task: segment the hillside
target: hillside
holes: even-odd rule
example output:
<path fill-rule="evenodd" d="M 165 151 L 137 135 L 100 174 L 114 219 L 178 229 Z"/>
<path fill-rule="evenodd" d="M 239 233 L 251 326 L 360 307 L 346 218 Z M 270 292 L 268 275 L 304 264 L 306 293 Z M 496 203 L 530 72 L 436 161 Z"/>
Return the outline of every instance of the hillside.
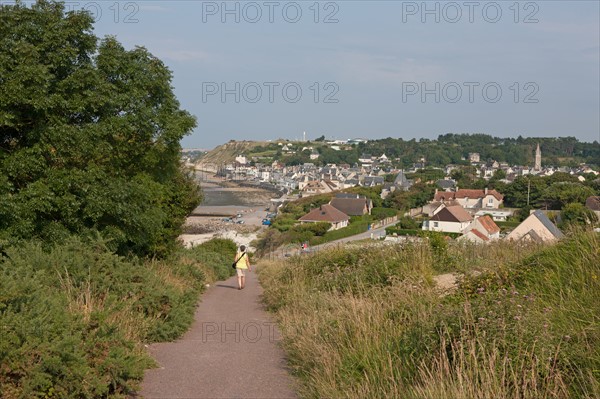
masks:
<path fill-rule="evenodd" d="M 255 141 L 231 141 L 216 147 L 210 151 L 200 159 L 199 163 L 204 164 L 208 164 L 221 165 L 233 162 L 236 156 L 244 154 L 245 155 L 251 152 L 255 147 L 266 144 L 265 142 Z"/>

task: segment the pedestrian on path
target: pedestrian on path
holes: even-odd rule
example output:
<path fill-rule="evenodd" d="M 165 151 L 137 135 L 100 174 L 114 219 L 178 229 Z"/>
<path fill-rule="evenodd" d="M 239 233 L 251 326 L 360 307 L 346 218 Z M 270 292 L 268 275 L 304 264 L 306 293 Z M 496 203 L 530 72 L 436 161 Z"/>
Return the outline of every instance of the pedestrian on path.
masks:
<path fill-rule="evenodd" d="M 249 260 L 248 255 L 246 252 L 246 247 L 242 244 L 237 252 L 234 260 L 236 263 L 236 268 L 238 284 L 239 291 L 245 287 L 245 271 L 247 270 L 251 273 L 251 269 Z"/>

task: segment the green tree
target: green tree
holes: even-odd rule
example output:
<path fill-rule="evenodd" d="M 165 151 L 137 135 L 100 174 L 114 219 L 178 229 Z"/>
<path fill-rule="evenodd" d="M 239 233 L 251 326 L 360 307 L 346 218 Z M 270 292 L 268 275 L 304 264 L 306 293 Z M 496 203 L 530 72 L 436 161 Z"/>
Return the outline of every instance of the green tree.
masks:
<path fill-rule="evenodd" d="M 93 18 L 86 12 L 65 12 L 63 3 L 39 1 L 30 7 L 20 3 L 0 7 L 0 177 L 0 243 L 37 237 L 46 240 L 59 240 L 71 234 L 101 233 L 119 253 L 162 254 L 172 248 L 186 214 L 199 202 L 198 188 L 180 168 L 180 139 L 195 127 L 195 119 L 181 108 L 171 88 L 172 75 L 162 62 L 140 46 L 128 51 L 112 36 L 99 40 L 92 32 Z"/>
<path fill-rule="evenodd" d="M 594 212 L 587 208 L 583 205 L 579 203 L 571 203 L 564 206 L 561 213 L 562 221 L 562 226 L 575 226 L 573 225 L 585 226 L 591 224 L 595 224 L 598 222 L 598 218 Z"/>
<path fill-rule="evenodd" d="M 560 182 L 552 184 L 543 191 L 539 202 L 549 209 L 561 210 L 560 209 L 567 204 L 574 203 L 584 204 L 587 198 L 594 195 L 594 190 L 579 183 Z"/>

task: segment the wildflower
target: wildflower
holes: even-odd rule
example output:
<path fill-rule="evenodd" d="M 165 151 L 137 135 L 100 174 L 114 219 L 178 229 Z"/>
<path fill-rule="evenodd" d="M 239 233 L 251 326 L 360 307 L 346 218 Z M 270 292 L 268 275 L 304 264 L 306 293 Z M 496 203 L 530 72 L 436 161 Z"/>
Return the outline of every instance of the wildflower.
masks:
<path fill-rule="evenodd" d="M 571 336 L 567 335 L 566 336 L 565 334 L 564 339 L 568 341 L 571 339 Z"/>
<path fill-rule="evenodd" d="M 486 320 L 487 319 L 483 317 L 479 317 L 478 320 L 478 321 L 482 322 Z"/>
<path fill-rule="evenodd" d="M 522 305 L 518 304 L 517 305 L 518 308 L 522 308 Z"/>
<path fill-rule="evenodd" d="M 485 288 L 483 287 L 479 287 L 477 290 L 478 293 L 483 293 L 485 290 Z"/>
<path fill-rule="evenodd" d="M 517 316 L 519 315 L 515 316 L 514 315 L 514 319 L 518 321 L 521 320 L 521 316 Z"/>

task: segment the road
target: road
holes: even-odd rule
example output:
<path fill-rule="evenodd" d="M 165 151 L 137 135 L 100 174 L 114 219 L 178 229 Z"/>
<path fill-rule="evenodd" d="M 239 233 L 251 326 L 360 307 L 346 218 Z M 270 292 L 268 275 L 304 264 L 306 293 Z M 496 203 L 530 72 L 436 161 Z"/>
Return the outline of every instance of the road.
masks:
<path fill-rule="evenodd" d="M 247 287 L 238 291 L 236 277 L 217 283 L 204 294 L 195 314 L 195 321 L 190 330 L 178 341 L 151 345 L 149 351 L 158 363 L 160 368 L 147 370 L 138 397 L 147 399 L 154 398 L 190 399 L 195 398 L 296 398 L 294 383 L 287 370 L 284 353 L 278 344 L 281 338 L 276 325 L 264 309 L 260 299 L 262 290 L 254 273 L 247 273 Z"/>
<path fill-rule="evenodd" d="M 335 248 L 341 248 L 346 243 L 368 239 L 372 237 L 376 238 L 385 235 L 385 229 L 397 223 L 397 221 L 394 221 L 376 229 L 371 230 L 351 236 L 314 246 L 309 248 L 309 252 L 312 253 Z M 287 256 L 292 256 L 301 254 L 300 248 L 289 249 L 289 248 L 281 248 L 272 252 L 272 253 L 266 256 L 272 259 L 273 258 L 282 258 Z"/>

